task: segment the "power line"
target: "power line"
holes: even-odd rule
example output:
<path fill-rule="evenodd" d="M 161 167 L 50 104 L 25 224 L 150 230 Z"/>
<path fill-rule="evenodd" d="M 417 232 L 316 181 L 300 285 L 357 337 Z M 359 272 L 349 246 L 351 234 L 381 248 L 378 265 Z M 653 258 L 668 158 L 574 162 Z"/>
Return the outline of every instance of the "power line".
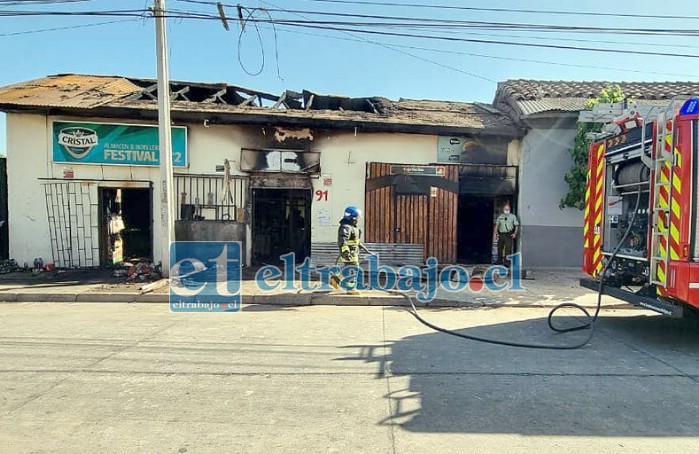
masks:
<path fill-rule="evenodd" d="M 276 19 L 280 22 L 333 26 L 373 27 L 396 28 L 406 27 L 422 29 L 470 29 L 509 30 L 543 32 L 590 33 L 601 34 L 640 35 L 661 35 L 695 37 L 699 36 L 699 31 L 687 29 L 634 29 L 626 28 L 622 29 L 602 27 L 557 26 L 555 25 L 533 24 L 500 23 L 492 22 L 452 21 L 424 23 L 420 18 L 413 18 L 413 22 L 381 22 L 330 20 L 300 20 Z M 279 12 L 279 10 L 268 10 L 274 12 Z"/>
<path fill-rule="evenodd" d="M 537 36 L 525 36 L 509 34 L 477 33 L 479 32 L 450 31 L 447 33 L 457 33 L 461 35 L 477 36 L 498 37 L 524 39 L 550 41 L 552 40 L 560 42 L 592 43 L 597 44 L 603 44 L 622 45 L 627 46 L 632 45 L 636 46 L 643 45 L 649 45 L 653 47 L 687 48 L 690 49 L 699 49 L 699 46 L 688 44 L 642 43 L 636 42 L 604 40 L 580 39 L 556 37 L 549 36 L 545 37 Z"/>
<path fill-rule="evenodd" d="M 337 25 L 356 26 L 369 24 L 379 26 L 440 27 L 438 28 L 452 27 L 511 29 L 524 30 L 529 31 L 603 33 L 641 34 L 661 34 L 697 36 L 699 32 L 693 29 L 644 28 L 614 27 L 588 27 L 564 25 L 538 24 L 533 24 L 513 22 L 496 22 L 474 21 L 451 19 L 439 19 L 422 17 L 392 16 L 369 14 L 341 13 L 321 11 L 293 10 L 282 8 L 266 10 L 270 12 L 283 12 L 300 16 L 305 15 L 380 20 L 387 20 L 393 22 L 354 22 L 333 20 L 323 21 L 306 19 L 311 23 L 323 25 Z M 184 2 L 211 5 L 218 4 L 215 2 L 200 0 L 177 0 Z M 240 5 L 223 4 L 227 7 L 236 8 Z M 412 21 L 407 24 L 403 21 Z"/>
<path fill-rule="evenodd" d="M 484 54 L 422 47 L 389 43 L 384 43 L 385 46 L 446 54 L 468 56 L 498 60 L 543 64 L 558 66 L 588 69 L 594 69 L 615 71 L 629 73 L 648 74 L 668 76 L 688 77 L 695 78 L 695 74 L 670 73 L 662 72 L 636 70 L 627 68 L 603 66 L 595 66 L 579 64 L 572 64 L 539 60 L 497 56 Z M 296 34 L 361 43 L 367 43 L 367 41 L 360 39 L 355 39 L 295 30 L 280 30 L 286 33 Z"/>
<path fill-rule="evenodd" d="M 352 5 L 373 6 L 385 6 L 411 8 L 422 8 L 442 10 L 478 11 L 485 12 L 537 14 L 563 15 L 572 16 L 613 17 L 660 19 L 689 19 L 694 20 L 699 19 L 699 16 L 681 15 L 651 15 L 624 13 L 614 13 L 574 11 L 538 10 L 534 9 L 498 8 L 467 7 L 461 6 L 407 3 L 342 0 L 302 0 L 311 2 Z M 202 1 L 186 0 L 176 0 L 193 3 L 206 3 Z"/>
<path fill-rule="evenodd" d="M 699 55 L 675 53 L 667 53 L 626 49 L 609 49 L 548 44 L 541 44 L 494 40 L 451 37 L 432 35 L 403 33 L 374 30 L 367 30 L 337 26 L 329 26 L 323 21 L 276 19 L 268 19 L 250 18 L 247 22 L 258 23 L 269 23 L 278 26 L 285 26 L 337 31 L 345 33 L 353 33 L 410 38 L 436 40 L 454 42 L 468 42 L 475 43 L 552 49 L 581 51 L 605 53 L 620 53 L 637 55 L 688 58 L 697 58 Z M 49 12 L 41 11 L 0 11 L 0 17 L 33 16 L 43 15 L 56 16 L 105 16 L 128 17 L 149 17 L 150 12 L 143 10 L 114 10 L 110 11 L 53 11 Z M 194 12 L 179 12 L 166 15 L 166 17 L 175 18 L 211 20 L 220 20 L 220 16 Z"/>
<path fill-rule="evenodd" d="M 344 33 L 354 37 L 356 37 L 365 42 L 382 47 L 407 56 L 447 69 L 472 77 L 491 82 L 497 82 L 496 80 L 468 71 L 464 70 L 413 54 L 409 52 L 385 45 L 385 44 L 370 40 L 354 34 L 350 32 L 344 32 Z M 279 8 L 279 7 L 269 2 L 262 0 L 259 2 L 266 4 Z M 305 18 L 304 16 L 298 13 L 292 13 L 300 18 Z"/>
<path fill-rule="evenodd" d="M 121 23 L 128 22 L 133 22 L 141 19 L 134 18 L 132 19 L 127 19 L 111 21 L 103 22 L 92 23 L 70 26 L 33 30 L 14 32 L 0 34 L 0 37 L 16 36 L 21 35 L 32 34 L 55 31 L 59 31 L 91 27 Z"/>
<path fill-rule="evenodd" d="M 437 40 L 455 42 L 465 42 L 514 46 L 582 51 L 606 53 L 620 53 L 638 55 L 686 58 L 699 58 L 699 55 L 674 53 L 667 53 L 626 49 L 609 49 L 548 44 L 541 44 L 517 42 L 493 40 L 462 38 L 420 34 L 413 34 L 372 30 L 368 30 L 321 25 L 316 25 L 312 23 L 286 20 L 274 20 L 276 26 L 287 26 L 357 33 L 376 35 Z M 268 23 L 268 20 L 256 19 L 251 19 L 257 22 L 264 23 Z"/>
<path fill-rule="evenodd" d="M 454 24 L 466 25 L 470 28 L 489 28 L 493 27 L 497 29 L 514 28 L 514 30 L 542 32 L 563 31 L 602 33 L 607 32 L 626 34 L 634 33 L 649 34 L 657 34 L 668 33 L 674 36 L 685 32 L 691 36 L 699 34 L 696 30 L 678 29 L 627 29 L 595 27 L 577 27 L 529 24 L 466 21 L 394 16 L 382 16 L 359 14 L 334 13 L 299 10 L 292 10 L 275 7 L 279 9 L 263 9 L 268 12 L 283 12 L 292 14 L 305 19 L 309 19 L 302 14 L 331 16 L 380 19 L 424 21 L 429 22 L 437 22 L 436 26 L 444 33 L 454 33 L 456 32 L 443 30 L 447 27 L 453 28 Z M 320 25 L 343 25 L 377 27 L 399 26 L 406 28 L 413 28 L 432 27 L 432 25 L 407 23 L 345 22 L 312 21 L 308 23 Z M 620 45 L 630 45 L 635 43 L 605 40 L 591 40 L 553 37 L 527 36 L 526 39 L 541 40 L 549 40 Z M 458 33 L 476 36 L 485 36 L 511 38 L 523 38 L 518 35 L 500 35 L 466 32 L 459 29 Z M 216 5 L 219 3 L 208 0 L 176 0 L 181 2 L 208 5 Z M 697 48 L 698 46 L 683 44 L 654 44 L 654 46 L 679 48 Z M 539 26 L 541 30 L 531 29 Z M 234 5 L 223 5 L 229 7 Z"/>
<path fill-rule="evenodd" d="M 0 0 L 0 6 L 13 6 L 36 5 L 47 5 L 56 4 L 73 3 L 93 1 L 94 0 L 8 0 Z"/>
<path fill-rule="evenodd" d="M 112 10 L 90 11 L 14 11 L 0 11 L 0 17 L 14 17 L 37 16 L 116 16 L 137 17 L 141 17 L 150 12 L 146 10 Z"/>
<path fill-rule="evenodd" d="M 465 21 L 454 21 L 450 20 L 427 24 L 419 22 L 415 23 L 382 22 L 334 21 L 273 19 L 268 21 L 290 25 L 341 26 L 360 27 L 391 27 L 456 28 L 460 27 L 494 29 L 508 29 L 528 31 L 567 32 L 582 32 L 620 34 L 668 34 L 674 36 L 699 36 L 699 31 L 684 29 L 642 29 L 566 26 L 559 26 L 553 25 Z M 139 17 L 149 13 L 145 10 L 106 10 L 102 11 L 0 11 L 0 17 L 33 16 L 81 16 L 130 16 Z M 167 16 L 175 18 L 183 18 L 219 20 L 219 16 L 199 12 L 170 10 Z M 342 15 L 363 18 L 387 18 L 393 20 L 411 20 L 422 21 L 428 19 L 387 16 L 350 15 Z M 294 14 L 309 13 L 301 11 L 278 9 L 245 9 L 253 10 L 285 12 Z M 183 1 L 196 1 L 194 0 L 179 0 Z M 213 2 L 202 2 L 208 4 Z"/>
<path fill-rule="evenodd" d="M 268 12 L 284 12 L 299 16 L 304 15 L 315 15 L 320 16 L 394 21 L 392 22 L 360 22 L 308 20 L 308 23 L 320 25 L 365 26 L 363 25 L 384 26 L 435 27 L 450 28 L 464 27 L 469 28 L 479 28 L 512 29 L 532 31 L 540 31 L 628 34 L 650 34 L 657 35 L 664 34 L 684 36 L 698 36 L 699 31 L 691 29 L 677 29 L 661 28 L 657 29 L 645 28 L 631 28 L 591 27 L 542 24 L 537 24 L 502 22 L 472 21 L 449 19 L 440 19 L 420 17 L 363 14 L 313 11 L 303 10 L 292 10 L 276 7 L 279 9 L 267 9 Z M 210 5 L 218 4 L 209 0 L 177 0 L 183 2 Z M 227 7 L 236 8 L 241 5 L 223 4 Z M 414 21 L 408 23 L 399 21 Z"/>

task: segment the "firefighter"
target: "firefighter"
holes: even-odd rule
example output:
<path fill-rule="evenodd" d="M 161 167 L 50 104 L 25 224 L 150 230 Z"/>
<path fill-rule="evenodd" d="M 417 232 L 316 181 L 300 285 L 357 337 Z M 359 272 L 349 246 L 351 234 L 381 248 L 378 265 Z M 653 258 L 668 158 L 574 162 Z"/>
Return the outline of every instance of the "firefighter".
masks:
<path fill-rule="evenodd" d="M 497 238 L 498 253 L 497 254 L 497 264 L 509 266 L 505 258 L 513 252 L 513 244 L 518 234 L 519 226 L 519 222 L 516 215 L 511 213 L 509 202 L 503 206 L 503 211 L 497 218 L 495 222 L 493 234 L 494 238 Z"/>
<path fill-rule="evenodd" d="M 346 208 L 338 230 L 338 245 L 340 252 L 340 258 L 343 264 L 343 269 L 352 266 L 359 266 L 359 248 L 369 252 L 361 242 L 361 231 L 358 226 L 359 219 L 361 218 L 361 210 L 354 206 L 350 206 Z M 347 294 L 356 295 L 360 294 L 356 287 L 356 279 L 348 279 L 346 282 Z M 335 286 L 339 284 L 336 279 Z"/>

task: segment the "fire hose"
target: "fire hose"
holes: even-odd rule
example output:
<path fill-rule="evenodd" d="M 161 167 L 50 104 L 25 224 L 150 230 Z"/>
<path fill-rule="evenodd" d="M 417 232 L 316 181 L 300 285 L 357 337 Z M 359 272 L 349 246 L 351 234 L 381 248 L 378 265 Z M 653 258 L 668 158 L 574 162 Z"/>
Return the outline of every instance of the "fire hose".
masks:
<path fill-rule="evenodd" d="M 635 205 L 631 219 L 622 238 L 607 261 L 601 272 L 596 307 L 593 315 L 581 305 L 571 302 L 564 302 L 554 307 L 548 314 L 547 321 L 549 328 L 556 333 L 561 334 L 584 330 L 590 330 L 584 340 L 568 345 L 560 345 L 517 342 L 486 338 L 467 334 L 441 327 L 430 322 L 421 316 L 411 296 L 404 292 L 380 289 L 380 291 L 390 294 L 401 296 L 408 301 L 411 314 L 421 323 L 431 329 L 449 335 L 472 341 L 503 346 L 533 349 L 560 350 L 570 350 L 582 348 L 590 342 L 594 333 L 594 325 L 598 318 L 601 308 L 605 277 L 610 265 L 616 257 L 621 247 L 629 235 L 638 212 L 641 198 L 640 182 Z M 555 326 L 553 320 L 555 313 L 563 309 L 576 309 L 582 312 L 585 317 L 584 322 L 576 326 L 565 328 Z M 640 173 L 646 172 L 642 167 Z"/>

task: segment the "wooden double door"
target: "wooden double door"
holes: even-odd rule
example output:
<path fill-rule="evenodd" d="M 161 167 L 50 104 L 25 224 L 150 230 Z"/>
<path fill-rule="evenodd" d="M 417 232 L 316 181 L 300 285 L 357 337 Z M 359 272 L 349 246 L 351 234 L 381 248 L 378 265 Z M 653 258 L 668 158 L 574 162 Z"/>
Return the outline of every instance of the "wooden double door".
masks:
<path fill-rule="evenodd" d="M 436 165 L 432 166 L 378 163 L 367 163 L 367 171 L 365 205 L 365 236 L 367 242 L 388 243 L 411 243 L 424 245 L 424 258 L 435 257 L 442 263 L 455 263 L 457 259 L 457 220 L 459 181 L 459 169 L 457 165 Z"/>

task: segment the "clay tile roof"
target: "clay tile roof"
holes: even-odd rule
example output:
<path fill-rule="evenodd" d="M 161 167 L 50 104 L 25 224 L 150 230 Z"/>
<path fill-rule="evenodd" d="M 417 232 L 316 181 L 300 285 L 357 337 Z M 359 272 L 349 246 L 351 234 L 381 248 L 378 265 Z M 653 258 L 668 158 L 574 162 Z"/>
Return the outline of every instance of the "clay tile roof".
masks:
<path fill-rule="evenodd" d="M 88 108 L 96 107 L 117 99 L 129 96 L 141 91 L 142 89 L 128 80 L 120 77 L 100 76 L 58 75 L 7 86 L 0 88 L 0 98 L 3 104 L 9 104 L 28 107 L 35 106 L 45 107 Z"/>
<path fill-rule="evenodd" d="M 689 95 L 699 95 L 699 82 L 625 82 L 603 81 L 555 81 L 518 79 L 499 82 L 494 102 L 495 107 L 507 113 L 513 118 L 518 119 L 543 112 L 574 112 L 582 110 L 588 99 L 597 97 L 603 89 L 619 85 L 626 97 L 638 101 L 648 101 L 648 104 L 656 104 L 660 101 L 669 100 L 676 96 Z"/>

